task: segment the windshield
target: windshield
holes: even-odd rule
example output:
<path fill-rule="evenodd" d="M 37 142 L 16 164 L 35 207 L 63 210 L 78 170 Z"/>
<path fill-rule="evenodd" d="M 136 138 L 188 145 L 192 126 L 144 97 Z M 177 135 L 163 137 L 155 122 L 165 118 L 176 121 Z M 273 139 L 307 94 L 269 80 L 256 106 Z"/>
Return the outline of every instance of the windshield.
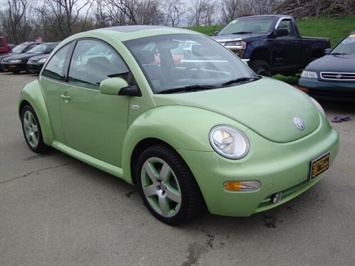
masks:
<path fill-rule="evenodd" d="M 239 34 L 251 34 L 249 33 L 258 34 L 265 34 L 269 32 L 274 19 L 273 17 L 245 17 L 237 19 L 236 19 L 231 22 L 225 27 L 222 29 L 218 35 Z"/>
<path fill-rule="evenodd" d="M 24 43 L 22 44 L 20 44 L 16 46 L 12 49 L 11 53 L 22 53 L 25 48 L 27 48 L 28 44 Z"/>
<path fill-rule="evenodd" d="M 355 34 L 351 34 L 340 43 L 332 50 L 330 54 L 349 54 L 347 55 L 355 54 Z"/>
<path fill-rule="evenodd" d="M 219 88 L 225 86 L 232 86 L 241 83 L 250 82 L 258 78 L 240 59 L 224 47 L 207 37 L 202 35 L 188 34 L 163 35 L 127 41 L 124 43 L 131 52 L 137 61 L 155 93 L 167 93 L 184 92 Z"/>
<path fill-rule="evenodd" d="M 51 43 L 42 43 L 44 44 L 40 44 L 36 46 L 25 53 L 34 54 L 42 54 L 46 51 L 48 47 L 52 45 Z"/>

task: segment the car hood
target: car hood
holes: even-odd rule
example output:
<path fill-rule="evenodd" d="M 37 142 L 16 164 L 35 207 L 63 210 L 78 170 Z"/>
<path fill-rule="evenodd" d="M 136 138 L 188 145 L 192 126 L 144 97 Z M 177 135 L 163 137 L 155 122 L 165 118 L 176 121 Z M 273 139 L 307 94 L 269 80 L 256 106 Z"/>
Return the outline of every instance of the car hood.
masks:
<path fill-rule="evenodd" d="M 20 54 L 11 55 L 10 57 L 6 57 L 6 60 L 17 60 L 15 59 L 25 60 L 37 55 L 37 54 L 22 53 Z"/>
<path fill-rule="evenodd" d="M 294 141 L 312 133 L 320 125 L 320 118 L 319 111 L 306 94 L 289 85 L 279 81 L 264 77 L 258 81 L 253 82 L 237 86 L 212 90 L 191 93 L 169 94 L 157 94 L 154 99 L 157 106 L 174 105 L 190 106 L 215 112 L 232 119 L 244 125 L 258 134 L 271 141 L 282 143 Z M 297 117 L 302 119 L 305 127 L 302 131 L 296 127 L 294 120 Z"/>
<path fill-rule="evenodd" d="M 48 58 L 49 56 L 49 54 L 42 54 L 40 55 L 33 56 L 29 59 L 34 60 L 39 60 L 44 58 Z"/>
<path fill-rule="evenodd" d="M 322 72 L 355 72 L 355 56 L 353 55 L 333 55 L 329 54 L 331 55 L 326 55 L 310 63 L 306 68 L 306 70 Z"/>
<path fill-rule="evenodd" d="M 234 41 L 243 40 L 247 39 L 251 41 L 255 38 L 261 34 L 230 34 L 228 35 L 217 35 L 212 37 L 212 38 L 221 43 L 224 43 L 230 41 Z"/>

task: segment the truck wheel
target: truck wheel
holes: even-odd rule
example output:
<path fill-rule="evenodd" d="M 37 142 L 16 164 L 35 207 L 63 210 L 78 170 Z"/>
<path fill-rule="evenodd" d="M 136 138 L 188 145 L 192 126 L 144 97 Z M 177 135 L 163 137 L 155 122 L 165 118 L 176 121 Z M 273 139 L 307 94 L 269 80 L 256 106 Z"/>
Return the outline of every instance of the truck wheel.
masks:
<path fill-rule="evenodd" d="M 256 61 L 251 61 L 249 64 L 250 67 L 256 74 L 264 76 L 271 76 L 271 70 L 269 65 L 266 61 L 260 60 L 254 60 Z"/>
<path fill-rule="evenodd" d="M 149 148 L 142 152 L 138 160 L 137 167 L 137 182 L 143 202 L 151 213 L 159 220 L 170 225 L 178 225 L 194 217 L 203 209 L 204 203 L 198 186 L 191 172 L 186 164 L 180 156 L 172 149 L 164 145 L 157 145 Z"/>

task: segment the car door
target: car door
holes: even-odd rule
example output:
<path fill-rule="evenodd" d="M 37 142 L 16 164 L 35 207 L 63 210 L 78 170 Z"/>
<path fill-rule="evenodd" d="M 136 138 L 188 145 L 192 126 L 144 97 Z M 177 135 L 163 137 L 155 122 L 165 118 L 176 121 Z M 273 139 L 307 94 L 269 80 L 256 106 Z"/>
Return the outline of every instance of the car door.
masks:
<path fill-rule="evenodd" d="M 86 39 L 77 42 L 72 57 L 69 67 L 68 81 L 61 91 L 61 120 L 66 144 L 71 148 L 88 155 L 116 166 L 121 167 L 121 154 L 123 141 L 127 128 L 127 120 L 129 101 L 129 97 L 102 94 L 99 90 L 99 85 L 102 80 L 115 76 L 119 73 L 127 73 L 128 69 L 119 55 L 112 47 L 105 43 L 97 40 Z M 99 52 L 87 54 L 88 49 L 96 47 Z"/>
<path fill-rule="evenodd" d="M 302 53 L 302 42 L 301 38 L 296 37 L 292 25 L 292 21 L 289 19 L 282 19 L 276 27 L 279 29 L 283 28 L 288 30 L 288 35 L 279 37 L 277 37 L 273 40 L 273 44 L 271 48 L 273 56 L 273 62 L 272 67 L 289 67 L 298 65 L 300 61 Z"/>

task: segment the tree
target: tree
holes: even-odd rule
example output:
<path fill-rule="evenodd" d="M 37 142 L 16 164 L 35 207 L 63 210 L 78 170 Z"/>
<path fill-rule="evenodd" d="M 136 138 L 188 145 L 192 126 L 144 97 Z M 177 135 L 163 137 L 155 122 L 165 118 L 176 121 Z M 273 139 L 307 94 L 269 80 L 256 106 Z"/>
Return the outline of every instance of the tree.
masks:
<path fill-rule="evenodd" d="M 30 10 L 29 7 L 31 5 L 31 1 L 23 0 L 8 0 L 7 3 L 8 7 L 4 11 L 0 13 L 0 22 L 2 26 L 3 34 L 7 36 L 7 37 L 10 42 L 19 43 L 23 42 L 29 39 L 31 34 L 31 24 L 28 17 L 28 14 Z"/>
<path fill-rule="evenodd" d="M 160 8 L 159 0 L 106 0 L 107 6 L 107 13 L 112 25 L 139 25 L 143 24 L 150 25 L 156 25 L 163 24 L 164 20 L 164 15 Z"/>
<path fill-rule="evenodd" d="M 183 15 L 186 13 L 184 5 L 181 0 L 166 0 L 164 4 L 163 2 L 162 8 L 164 13 L 165 20 L 164 24 L 167 26 L 177 27 L 180 23 Z"/>
<path fill-rule="evenodd" d="M 245 4 L 245 9 L 246 13 L 251 13 L 256 15 L 269 14 L 271 13 L 276 3 L 280 1 L 274 0 L 247 0 L 249 1 L 245 1 L 244 6 Z"/>
<path fill-rule="evenodd" d="M 216 3 L 212 0 L 193 0 L 191 3 L 192 7 L 188 13 L 189 13 L 188 17 L 189 21 L 188 24 L 189 26 L 193 26 L 212 25 L 214 22 L 214 18 Z"/>
<path fill-rule="evenodd" d="M 94 1 L 90 0 L 44 0 L 43 5 L 35 10 L 39 13 L 41 19 L 46 23 L 44 31 L 49 30 L 57 37 L 58 41 L 59 40 L 66 38 L 74 33 L 82 31 L 86 29 L 86 22 L 88 15 L 88 13 Z M 80 23 L 81 27 L 77 27 Z M 80 15 L 84 13 L 84 16 Z"/>
<path fill-rule="evenodd" d="M 221 11 L 221 15 L 219 21 L 222 24 L 227 24 L 237 17 L 241 12 L 242 7 L 242 0 L 223 0 L 220 5 Z"/>

